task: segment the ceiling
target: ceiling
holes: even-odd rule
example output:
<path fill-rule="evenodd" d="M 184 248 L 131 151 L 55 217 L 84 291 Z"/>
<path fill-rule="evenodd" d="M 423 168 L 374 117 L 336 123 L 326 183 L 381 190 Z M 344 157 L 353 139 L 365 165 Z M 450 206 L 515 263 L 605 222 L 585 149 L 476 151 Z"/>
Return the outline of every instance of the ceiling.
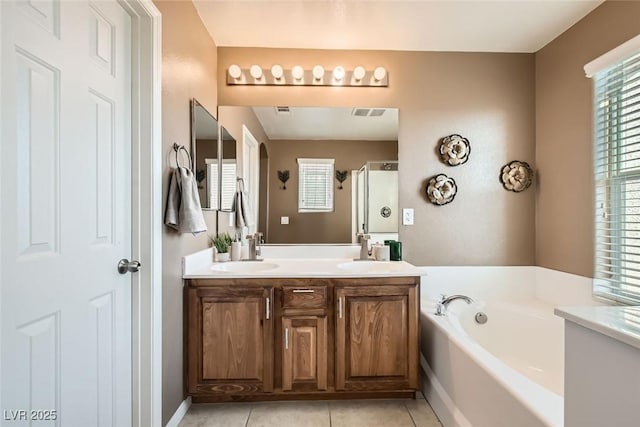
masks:
<path fill-rule="evenodd" d="M 270 140 L 367 140 L 398 141 L 398 109 L 379 109 L 357 108 L 358 112 L 365 116 L 357 116 L 353 114 L 355 108 L 321 107 L 290 107 L 288 114 L 278 113 L 275 107 L 252 107 L 264 130 Z M 381 115 L 374 116 L 370 113 Z"/>
<path fill-rule="evenodd" d="M 536 52 L 566 30 L 600 4 L 604 0 L 501 0 L 495 1 L 473 0 L 462 1 L 454 0 L 375 1 L 341 0 L 294 0 L 282 1 L 260 0 L 194 0 L 194 4 L 217 46 L 288 48 L 435 51 L 493 52 Z"/>

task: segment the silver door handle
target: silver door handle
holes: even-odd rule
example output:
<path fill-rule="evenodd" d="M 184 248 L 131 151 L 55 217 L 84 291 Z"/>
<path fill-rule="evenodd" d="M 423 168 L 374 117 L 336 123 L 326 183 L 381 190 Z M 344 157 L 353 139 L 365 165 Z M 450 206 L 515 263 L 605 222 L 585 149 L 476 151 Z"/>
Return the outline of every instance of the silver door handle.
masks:
<path fill-rule="evenodd" d="M 293 293 L 314 293 L 314 290 L 312 289 L 295 289 L 294 288 Z"/>
<path fill-rule="evenodd" d="M 339 318 L 343 318 L 343 308 L 342 297 L 340 297 L 338 298 L 339 312 Z"/>
<path fill-rule="evenodd" d="M 289 339 L 288 328 L 285 328 L 285 349 L 288 349 L 289 347 Z"/>
<path fill-rule="evenodd" d="M 125 274 L 128 272 L 134 273 L 139 271 L 141 267 L 141 263 L 138 261 L 132 260 L 134 261 L 128 261 L 130 260 L 124 258 L 119 261 L 117 265 L 117 269 L 120 274 Z"/>
<path fill-rule="evenodd" d="M 268 297 L 266 297 L 266 319 L 270 319 L 270 298 Z"/>

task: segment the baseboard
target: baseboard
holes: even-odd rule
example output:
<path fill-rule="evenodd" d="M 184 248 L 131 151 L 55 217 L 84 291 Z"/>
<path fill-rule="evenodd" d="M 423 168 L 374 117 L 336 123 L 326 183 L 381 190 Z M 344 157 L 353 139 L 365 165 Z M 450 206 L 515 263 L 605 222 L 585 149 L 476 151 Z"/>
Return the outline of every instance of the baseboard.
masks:
<path fill-rule="evenodd" d="M 189 396 L 181 403 L 171 418 L 166 425 L 166 427 L 178 427 L 180 423 L 188 411 L 192 403 L 191 397 Z"/>
<path fill-rule="evenodd" d="M 422 382 L 422 390 L 425 397 L 429 402 L 440 421 L 444 427 L 473 427 L 453 401 L 433 372 L 422 354 L 420 356 L 420 364 L 423 372 L 427 380 Z"/>

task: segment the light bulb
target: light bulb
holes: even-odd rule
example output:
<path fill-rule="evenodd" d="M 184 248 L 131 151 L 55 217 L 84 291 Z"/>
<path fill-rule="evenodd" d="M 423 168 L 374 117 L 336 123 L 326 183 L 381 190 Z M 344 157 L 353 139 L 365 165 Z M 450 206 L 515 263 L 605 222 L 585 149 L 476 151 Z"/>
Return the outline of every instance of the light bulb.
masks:
<path fill-rule="evenodd" d="M 313 69 L 313 75 L 316 80 L 321 80 L 324 75 L 324 68 L 320 65 L 315 65 Z"/>
<path fill-rule="evenodd" d="M 357 82 L 363 79 L 365 75 L 366 72 L 363 66 L 358 66 L 354 69 L 353 74 L 353 76 Z"/>
<path fill-rule="evenodd" d="M 335 80 L 340 81 L 344 78 L 345 74 L 345 71 L 343 67 L 342 66 L 338 66 L 334 68 L 333 72 L 333 76 Z"/>
<path fill-rule="evenodd" d="M 303 78 L 304 74 L 304 70 L 301 66 L 297 65 L 292 68 L 292 74 L 293 78 L 297 80 L 301 80 Z"/>
<path fill-rule="evenodd" d="M 383 67 L 377 67 L 374 71 L 374 78 L 376 81 L 380 81 L 384 79 L 386 75 L 386 69 Z"/>
<path fill-rule="evenodd" d="M 228 70 L 230 76 L 234 79 L 238 79 L 241 77 L 242 71 L 240 67 L 238 65 L 234 64 L 230 66 Z"/>
<path fill-rule="evenodd" d="M 271 69 L 271 72 L 274 78 L 277 80 L 281 79 L 283 75 L 283 67 L 277 64 L 275 65 L 273 65 Z"/>
<path fill-rule="evenodd" d="M 262 78 L 263 73 L 261 67 L 258 65 L 252 65 L 250 69 L 250 73 L 253 78 L 257 80 Z"/>

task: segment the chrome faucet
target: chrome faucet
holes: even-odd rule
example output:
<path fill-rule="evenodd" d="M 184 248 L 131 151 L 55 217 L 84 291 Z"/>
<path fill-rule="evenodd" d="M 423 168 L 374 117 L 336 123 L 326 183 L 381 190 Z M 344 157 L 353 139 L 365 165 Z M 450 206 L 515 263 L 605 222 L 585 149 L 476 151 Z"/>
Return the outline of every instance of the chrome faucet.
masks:
<path fill-rule="evenodd" d="M 256 234 L 246 236 L 249 243 L 249 252 L 248 256 L 249 256 L 248 260 L 253 261 L 257 261 L 258 259 L 257 257 L 261 255 L 261 245 L 263 242 L 263 238 L 262 240 L 263 233 L 259 232 L 254 233 Z"/>
<path fill-rule="evenodd" d="M 471 298 L 464 295 L 452 295 L 447 297 L 446 295 L 442 295 L 440 300 L 436 306 L 436 310 L 435 314 L 439 316 L 443 316 L 446 314 L 446 310 L 449 304 L 454 301 L 459 299 L 464 300 L 467 304 L 471 304 L 473 301 Z"/>
<path fill-rule="evenodd" d="M 361 246 L 360 251 L 360 256 L 358 260 L 368 260 L 369 258 L 369 251 L 368 242 L 371 236 L 368 234 L 358 234 L 358 239 Z"/>

